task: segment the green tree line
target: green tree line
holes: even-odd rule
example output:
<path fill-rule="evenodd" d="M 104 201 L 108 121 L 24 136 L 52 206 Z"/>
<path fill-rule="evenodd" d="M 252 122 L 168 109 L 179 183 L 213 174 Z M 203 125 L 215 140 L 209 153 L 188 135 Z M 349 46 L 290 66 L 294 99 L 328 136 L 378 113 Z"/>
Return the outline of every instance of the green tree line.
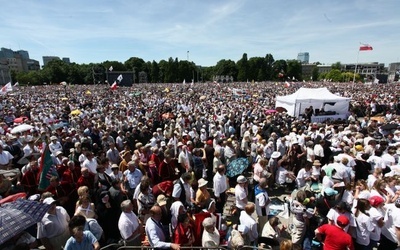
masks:
<path fill-rule="evenodd" d="M 83 84 L 104 83 L 108 72 L 111 66 L 114 71 L 126 71 L 133 72 L 134 76 L 134 82 L 139 83 L 139 76 L 143 71 L 147 76 L 147 82 L 152 83 L 158 83 L 187 82 L 196 81 L 194 82 L 210 81 L 214 80 L 213 76 L 232 76 L 234 81 L 282 81 L 295 79 L 299 81 L 304 79 L 309 81 L 309 76 L 302 76 L 302 64 L 296 60 L 275 60 L 272 54 L 266 54 L 265 57 L 256 57 L 248 58 L 246 52 L 238 62 L 222 59 L 214 66 L 204 67 L 198 66 L 192 61 L 174 59 L 171 57 L 167 60 L 145 62 L 142 58 L 132 57 L 123 63 L 118 61 L 107 61 L 100 63 L 81 64 L 73 63 L 66 63 L 60 60 L 55 60 L 50 62 L 39 71 L 19 72 L 13 72 L 12 77 L 14 82 L 18 81 L 21 85 L 30 84 L 35 85 L 47 83 L 47 84 L 65 82 L 72 84 Z M 338 68 L 341 63 L 335 63 L 332 72 L 321 74 L 314 68 L 312 75 L 312 80 L 330 79 L 333 81 L 346 81 L 353 76 L 351 72 L 341 72 Z"/>

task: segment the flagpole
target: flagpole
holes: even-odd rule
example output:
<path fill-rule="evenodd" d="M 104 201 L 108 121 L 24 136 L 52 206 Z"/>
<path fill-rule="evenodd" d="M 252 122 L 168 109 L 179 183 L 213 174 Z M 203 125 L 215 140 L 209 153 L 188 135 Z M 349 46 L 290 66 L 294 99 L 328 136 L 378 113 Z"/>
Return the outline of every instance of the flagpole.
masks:
<path fill-rule="evenodd" d="M 357 67 L 358 65 L 359 57 L 360 49 L 358 49 L 357 58 L 356 62 L 355 67 L 353 78 L 353 85 L 355 83 L 355 79 Z"/>

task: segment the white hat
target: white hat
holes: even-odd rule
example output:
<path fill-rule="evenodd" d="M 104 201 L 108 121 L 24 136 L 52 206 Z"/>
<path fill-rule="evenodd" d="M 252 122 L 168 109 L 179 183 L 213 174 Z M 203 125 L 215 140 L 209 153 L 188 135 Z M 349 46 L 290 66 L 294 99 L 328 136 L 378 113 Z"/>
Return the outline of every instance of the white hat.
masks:
<path fill-rule="evenodd" d="M 237 181 L 237 183 L 242 184 L 242 183 L 246 183 L 247 181 L 246 177 L 242 176 L 244 175 L 239 175 L 241 176 L 238 176 Z"/>
<path fill-rule="evenodd" d="M 51 197 L 49 197 L 43 200 L 44 205 L 45 204 L 50 205 L 56 202 L 56 200 L 55 200 Z"/>
<path fill-rule="evenodd" d="M 277 151 L 276 151 L 272 153 L 271 158 L 275 159 L 280 157 L 281 155 L 281 153 Z"/>
<path fill-rule="evenodd" d="M 57 137 L 55 136 L 51 136 L 50 139 L 51 141 L 56 140 L 57 140 Z"/>
<path fill-rule="evenodd" d="M 207 185 L 208 181 L 206 181 L 206 180 L 202 178 L 198 180 L 198 186 L 199 188 L 204 186 Z"/>
<path fill-rule="evenodd" d="M 160 145 L 161 147 L 166 146 L 166 142 L 165 141 L 161 141 Z"/>
<path fill-rule="evenodd" d="M 183 146 L 184 144 L 182 142 L 178 142 L 177 147 Z"/>
<path fill-rule="evenodd" d="M 55 156 L 59 156 L 59 155 L 63 154 L 62 151 L 56 151 L 55 154 Z"/>

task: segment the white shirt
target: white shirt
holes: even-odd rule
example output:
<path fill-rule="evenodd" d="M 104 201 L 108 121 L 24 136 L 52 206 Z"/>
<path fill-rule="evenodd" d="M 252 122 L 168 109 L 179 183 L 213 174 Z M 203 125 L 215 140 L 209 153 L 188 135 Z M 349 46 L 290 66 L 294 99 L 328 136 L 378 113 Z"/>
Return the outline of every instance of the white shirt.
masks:
<path fill-rule="evenodd" d="M 227 177 L 224 175 L 222 175 L 218 172 L 214 175 L 213 180 L 214 193 L 217 198 L 219 198 L 221 193 L 224 193 L 228 188 L 227 181 Z"/>
<path fill-rule="evenodd" d="M 248 215 L 245 211 L 241 211 L 240 218 L 239 216 L 240 224 L 246 226 L 249 228 L 249 232 L 247 234 L 248 237 L 251 242 L 255 241 L 258 237 L 258 234 L 257 223 L 254 218 L 250 215 Z"/>
<path fill-rule="evenodd" d="M 314 152 L 315 156 L 324 157 L 324 152 L 323 148 L 320 144 L 316 144 L 314 147 Z"/>
<path fill-rule="evenodd" d="M 371 222 L 374 228 L 370 235 L 370 239 L 376 241 L 380 241 L 381 229 L 378 225 L 378 221 L 382 218 L 384 218 L 384 211 L 383 213 L 382 209 L 378 209 L 374 207 L 371 206 L 369 213 L 371 220 Z"/>
<path fill-rule="evenodd" d="M 277 171 L 276 176 L 276 182 L 281 185 L 286 183 L 286 179 L 288 172 L 288 170 L 280 166 Z"/>
<path fill-rule="evenodd" d="M 259 193 L 255 196 L 255 200 L 256 210 L 258 216 L 268 216 L 269 212 L 269 198 L 268 194 L 266 190 L 263 190 L 265 191 Z M 265 211 L 265 215 L 263 215 L 263 210 Z"/>
<path fill-rule="evenodd" d="M 97 172 L 97 165 L 98 167 L 97 160 L 94 158 L 92 158 L 92 160 L 87 159 L 84 161 L 82 166 L 88 168 L 89 172 L 93 173 L 94 174 L 98 173 Z"/>
<path fill-rule="evenodd" d="M 371 156 L 370 156 L 367 161 L 369 163 L 372 165 L 373 169 L 378 168 L 385 169 L 386 167 L 385 161 L 381 158 L 383 157 L 373 156 L 375 155 Z"/>
<path fill-rule="evenodd" d="M 238 184 L 237 184 L 235 188 L 235 203 L 236 207 L 240 209 L 244 209 L 247 203 L 247 199 L 246 199 L 248 195 L 247 190 L 243 187 Z M 245 202 L 244 200 L 245 198 Z"/>
<path fill-rule="evenodd" d="M 398 244 L 397 238 L 396 235 L 396 227 L 400 229 L 400 209 L 395 206 L 395 204 L 391 203 L 393 204 L 389 204 L 385 205 L 386 211 L 386 213 L 384 219 L 384 225 L 382 228 L 382 234 L 387 238 L 393 242 Z"/>
<path fill-rule="evenodd" d="M 311 176 L 311 172 L 310 171 L 306 171 L 305 168 L 303 168 L 299 170 L 296 180 L 298 187 L 299 188 L 304 187 L 306 185 L 306 181 L 305 179 L 310 177 Z"/>
<path fill-rule="evenodd" d="M 68 228 L 68 223 L 70 218 L 67 212 L 63 207 L 57 206 L 56 208 L 56 212 L 53 216 L 53 214 L 46 213 L 43 218 L 38 224 L 37 238 L 40 239 L 45 238 L 49 238 L 49 239 L 60 235 L 64 233 Z"/>
<path fill-rule="evenodd" d="M 374 229 L 373 225 L 371 221 L 370 217 L 360 212 L 356 218 L 357 227 L 356 228 L 357 235 L 356 240 L 357 243 L 366 246 L 368 246 L 370 242 L 370 234 Z"/>
<path fill-rule="evenodd" d="M 353 214 L 350 213 L 346 211 L 344 214 L 340 214 L 336 209 L 332 208 L 331 208 L 328 213 L 327 216 L 328 219 L 331 220 L 338 226 L 336 222 L 337 218 L 341 215 L 345 215 L 349 220 L 350 221 L 349 225 L 347 225 L 344 229 L 345 233 L 346 231 L 347 233 L 350 226 L 355 227 L 356 227 L 356 223 Z"/>
<path fill-rule="evenodd" d="M 122 212 L 119 219 L 118 223 L 118 227 L 121 235 L 124 240 L 128 239 L 132 234 L 139 226 L 139 222 L 137 216 L 132 212 L 128 213 L 126 212 Z"/>
<path fill-rule="evenodd" d="M 3 151 L 4 152 L 0 153 L 0 165 L 5 165 L 9 164 L 9 163 L 14 157 L 7 151 L 3 150 Z"/>

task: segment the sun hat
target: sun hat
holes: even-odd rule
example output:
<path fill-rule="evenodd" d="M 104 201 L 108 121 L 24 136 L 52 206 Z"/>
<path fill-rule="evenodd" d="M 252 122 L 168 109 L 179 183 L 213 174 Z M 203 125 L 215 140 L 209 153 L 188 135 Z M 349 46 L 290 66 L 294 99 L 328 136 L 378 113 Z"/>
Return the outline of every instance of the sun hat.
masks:
<path fill-rule="evenodd" d="M 276 151 L 272 153 L 271 158 L 275 159 L 280 157 L 281 155 L 281 153 L 277 151 Z"/>
<path fill-rule="evenodd" d="M 56 200 L 55 200 L 51 197 L 49 197 L 43 200 L 44 205 L 45 204 L 50 205 L 56 202 Z"/>
<path fill-rule="evenodd" d="M 242 175 L 240 175 L 237 179 L 237 183 L 242 184 L 242 183 L 246 183 L 247 181 L 246 177 L 245 177 Z"/>
<path fill-rule="evenodd" d="M 319 160 L 314 160 L 313 165 L 316 166 L 321 166 L 321 164 Z"/>
<path fill-rule="evenodd" d="M 198 186 L 199 188 L 207 185 L 208 181 L 206 181 L 206 180 L 202 178 L 198 180 Z"/>
<path fill-rule="evenodd" d="M 165 195 L 161 194 L 157 197 L 157 203 L 159 206 L 163 206 L 167 204 L 167 199 Z"/>

